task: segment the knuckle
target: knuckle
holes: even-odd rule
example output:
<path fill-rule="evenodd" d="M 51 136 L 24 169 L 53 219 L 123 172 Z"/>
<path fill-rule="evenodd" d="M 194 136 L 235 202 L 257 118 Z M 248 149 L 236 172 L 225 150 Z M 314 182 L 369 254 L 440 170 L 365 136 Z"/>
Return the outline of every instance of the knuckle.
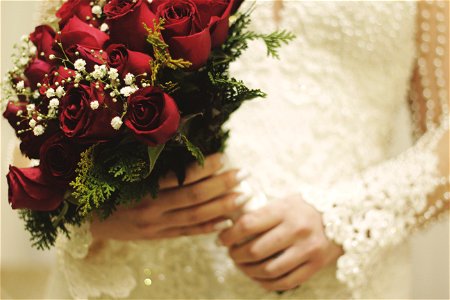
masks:
<path fill-rule="evenodd" d="M 265 264 L 263 268 L 263 273 L 267 276 L 271 278 L 275 278 L 279 276 L 280 274 L 279 268 L 277 266 L 267 263 L 269 264 Z"/>
<path fill-rule="evenodd" d="M 234 211 L 236 208 L 237 207 L 235 203 L 235 197 L 233 196 L 231 197 L 226 197 L 223 202 L 222 205 L 222 209 L 227 212 Z"/>
<path fill-rule="evenodd" d="M 199 222 L 200 218 L 199 208 L 193 208 L 187 216 L 187 221 L 191 223 L 195 223 Z"/>
<path fill-rule="evenodd" d="M 223 179 L 224 185 L 226 189 L 230 189 L 234 187 L 236 184 L 237 183 L 236 180 L 235 172 L 228 172 L 224 177 Z"/>
<path fill-rule="evenodd" d="M 308 233 L 308 228 L 302 224 L 298 224 L 300 225 L 293 226 L 293 234 L 298 237 L 303 236 Z"/>
<path fill-rule="evenodd" d="M 252 246 L 248 247 L 247 254 L 251 259 L 258 260 L 261 258 L 261 252 L 257 246 L 256 248 L 253 244 Z"/>
<path fill-rule="evenodd" d="M 202 189 L 197 186 L 196 186 L 189 188 L 187 191 L 188 196 L 191 201 L 197 202 L 201 200 L 202 198 Z"/>

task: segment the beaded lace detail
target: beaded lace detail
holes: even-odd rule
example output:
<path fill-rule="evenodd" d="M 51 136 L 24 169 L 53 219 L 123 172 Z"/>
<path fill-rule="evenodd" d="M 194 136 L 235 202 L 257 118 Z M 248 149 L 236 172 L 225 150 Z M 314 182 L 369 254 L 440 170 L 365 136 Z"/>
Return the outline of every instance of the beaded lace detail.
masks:
<path fill-rule="evenodd" d="M 281 50 L 280 61 L 266 59 L 264 46 L 258 42 L 251 43 L 250 49 L 231 70 L 251 86 L 262 88 L 269 94 L 268 99 L 246 103 L 229 121 L 231 133 L 227 154 L 234 165 L 252 170 L 251 185 L 265 193 L 269 201 L 301 190 L 308 202 L 323 212 L 327 236 L 345 247 L 345 255 L 340 258 L 337 265 L 324 269 L 298 289 L 281 295 L 268 294 L 238 271 L 228 257 L 226 251 L 214 245 L 214 235 L 134 243 L 109 242 L 97 252 L 87 255 L 85 247 L 89 234 L 85 227 L 69 241 L 62 238 L 58 243 L 60 265 L 66 276 L 71 295 L 76 298 L 113 297 L 169 299 L 180 298 L 349 298 L 357 296 L 372 298 L 387 298 L 387 287 L 395 283 L 394 298 L 409 298 L 402 293 L 408 272 L 401 243 L 412 230 L 431 219 L 446 206 L 443 175 L 438 170 L 439 161 L 434 148 L 448 132 L 448 99 L 444 67 L 448 55 L 442 2 L 419 4 L 406 1 L 284 1 L 279 27 L 293 31 L 297 36 L 295 41 Z M 273 1 L 257 1 L 253 15 L 253 29 L 272 31 L 276 26 L 273 20 Z M 398 146 L 397 136 L 409 136 L 410 126 L 415 128 L 417 143 L 399 156 L 408 141 Z M 442 201 L 427 201 L 427 195 L 434 194 L 441 192 Z M 382 273 L 375 272 L 374 262 L 384 260 Z M 152 285 L 145 285 L 147 267 L 151 272 Z M 409 114 L 408 95 L 410 90 L 413 113 Z M 373 281 L 363 281 L 383 273 Z M 252 4 L 244 3 L 244 9 Z"/>

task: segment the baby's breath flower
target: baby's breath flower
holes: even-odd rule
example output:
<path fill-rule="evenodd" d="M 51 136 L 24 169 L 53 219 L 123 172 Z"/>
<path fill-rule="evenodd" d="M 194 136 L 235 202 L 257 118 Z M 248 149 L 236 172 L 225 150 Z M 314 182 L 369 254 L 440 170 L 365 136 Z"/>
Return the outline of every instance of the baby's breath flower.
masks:
<path fill-rule="evenodd" d="M 75 78 L 75 82 L 80 82 L 83 78 L 83 77 L 80 73 L 76 73 Z"/>
<path fill-rule="evenodd" d="M 115 68 L 110 68 L 110 69 L 108 73 L 110 79 L 113 80 L 117 79 L 119 75 L 118 72 L 119 71 Z"/>
<path fill-rule="evenodd" d="M 39 136 L 43 134 L 45 132 L 45 128 L 41 125 L 38 125 L 34 127 L 33 132 L 35 136 Z"/>
<path fill-rule="evenodd" d="M 104 65 L 95 65 L 94 68 L 95 69 L 91 74 L 94 79 L 101 79 L 106 75 L 107 71 L 107 67 Z"/>
<path fill-rule="evenodd" d="M 59 86 L 56 90 L 56 95 L 59 99 L 60 98 L 63 96 L 64 96 L 65 92 L 64 88 L 61 86 Z"/>
<path fill-rule="evenodd" d="M 115 130 L 119 130 L 121 127 L 123 123 L 120 117 L 114 117 L 111 122 L 111 125 Z"/>
<path fill-rule="evenodd" d="M 36 45 L 35 47 L 34 45 L 30 47 L 29 50 L 29 54 L 31 55 L 35 55 L 37 51 Z"/>
<path fill-rule="evenodd" d="M 24 85 L 24 81 L 22 80 L 18 82 L 16 86 L 17 90 L 21 91 L 24 90 L 25 86 Z"/>
<path fill-rule="evenodd" d="M 33 93 L 33 97 L 34 99 L 38 99 L 40 95 L 39 91 L 37 90 L 36 89 Z"/>
<path fill-rule="evenodd" d="M 35 109 L 35 104 L 28 104 L 26 107 L 28 112 L 34 111 Z"/>
<path fill-rule="evenodd" d="M 126 97 L 130 96 L 132 94 L 137 91 L 137 87 L 133 86 L 125 86 L 127 87 L 123 87 L 120 91 L 121 94 Z"/>
<path fill-rule="evenodd" d="M 37 123 L 36 120 L 32 119 L 29 121 L 29 125 L 32 129 L 33 128 L 35 127 Z"/>
<path fill-rule="evenodd" d="M 109 28 L 108 24 L 104 23 L 102 25 L 101 23 L 100 30 L 104 32 L 108 30 Z"/>
<path fill-rule="evenodd" d="M 48 90 L 47 88 L 46 94 L 47 98 L 55 97 L 56 95 L 55 90 L 53 88 L 49 88 Z"/>
<path fill-rule="evenodd" d="M 54 54 L 50 54 L 49 57 L 50 60 L 54 60 L 56 57 Z"/>
<path fill-rule="evenodd" d="M 102 8 L 98 5 L 96 5 L 92 7 L 92 13 L 98 16 L 101 16 L 102 12 Z"/>
<path fill-rule="evenodd" d="M 95 110 L 99 108 L 99 102 L 97 100 L 93 100 L 95 101 L 90 102 L 90 106 L 92 110 Z"/>
<path fill-rule="evenodd" d="M 74 64 L 75 69 L 80 72 L 81 72 L 85 71 L 86 61 L 82 59 L 77 59 Z"/>
<path fill-rule="evenodd" d="M 49 108 L 53 108 L 54 109 L 58 107 L 59 105 L 59 100 L 55 98 L 51 99 L 53 100 L 50 100 L 49 104 Z"/>
<path fill-rule="evenodd" d="M 135 76 L 133 74 L 129 73 L 127 74 L 126 75 L 124 80 L 125 82 L 125 84 L 130 85 L 134 82 Z"/>

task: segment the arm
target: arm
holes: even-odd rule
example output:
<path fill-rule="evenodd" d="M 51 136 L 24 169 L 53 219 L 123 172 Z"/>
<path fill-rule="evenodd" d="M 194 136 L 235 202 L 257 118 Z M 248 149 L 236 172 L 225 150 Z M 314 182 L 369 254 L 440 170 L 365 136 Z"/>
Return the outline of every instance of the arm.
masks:
<path fill-rule="evenodd" d="M 322 213 L 327 236 L 338 244 L 343 245 L 345 253 L 338 261 L 338 278 L 353 288 L 364 284 L 366 272 L 377 262 L 377 253 L 389 246 L 393 246 L 403 241 L 412 231 L 417 230 L 448 211 L 449 203 L 449 168 L 448 89 L 449 75 L 448 41 L 448 2 L 440 1 L 431 2 L 419 1 L 418 6 L 418 26 L 417 39 L 418 53 L 417 64 L 411 83 L 410 100 L 415 128 L 416 141 L 415 145 L 397 157 L 356 175 L 353 179 L 337 183 L 332 186 L 304 191 L 303 197 Z"/>
<path fill-rule="evenodd" d="M 418 16 L 418 53 L 417 66 L 411 82 L 411 106 L 414 112 L 416 128 L 416 144 L 399 156 L 369 168 L 350 178 L 326 186 L 302 187 L 300 195 L 294 195 L 275 202 L 257 211 L 246 214 L 239 219 L 233 227 L 221 233 L 220 238 L 223 244 L 230 248 L 230 255 L 241 270 L 265 288 L 272 291 L 292 289 L 306 281 L 324 267 L 337 262 L 337 278 L 346 284 L 356 297 L 360 287 L 364 287 L 371 270 L 379 262 L 380 254 L 387 249 L 400 243 L 413 231 L 430 222 L 449 208 L 448 161 L 448 47 L 446 43 L 448 18 L 445 14 L 448 4 L 443 2 L 419 2 Z"/>

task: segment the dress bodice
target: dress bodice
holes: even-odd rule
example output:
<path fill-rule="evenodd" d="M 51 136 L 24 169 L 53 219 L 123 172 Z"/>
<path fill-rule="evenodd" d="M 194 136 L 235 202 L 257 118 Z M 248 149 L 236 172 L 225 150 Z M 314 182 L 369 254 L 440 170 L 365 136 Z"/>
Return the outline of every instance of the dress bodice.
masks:
<path fill-rule="evenodd" d="M 267 99 L 247 103 L 235 113 L 229 125 L 231 132 L 228 153 L 236 161 L 252 170 L 260 185 L 270 197 L 280 197 L 280 190 L 290 191 L 301 183 L 313 183 L 317 181 L 333 181 L 352 174 L 384 159 L 391 153 L 392 128 L 396 127 L 399 114 L 407 105 L 407 96 L 415 53 L 415 2 L 343 1 L 318 2 L 296 1 L 285 1 L 280 28 L 285 28 L 295 33 L 296 39 L 280 50 L 280 60 L 266 59 L 263 42 L 254 42 L 247 53 L 234 66 L 234 71 L 252 86 L 261 88 L 268 93 Z M 257 30 L 274 30 L 272 1 L 257 1 L 252 26 Z"/>

